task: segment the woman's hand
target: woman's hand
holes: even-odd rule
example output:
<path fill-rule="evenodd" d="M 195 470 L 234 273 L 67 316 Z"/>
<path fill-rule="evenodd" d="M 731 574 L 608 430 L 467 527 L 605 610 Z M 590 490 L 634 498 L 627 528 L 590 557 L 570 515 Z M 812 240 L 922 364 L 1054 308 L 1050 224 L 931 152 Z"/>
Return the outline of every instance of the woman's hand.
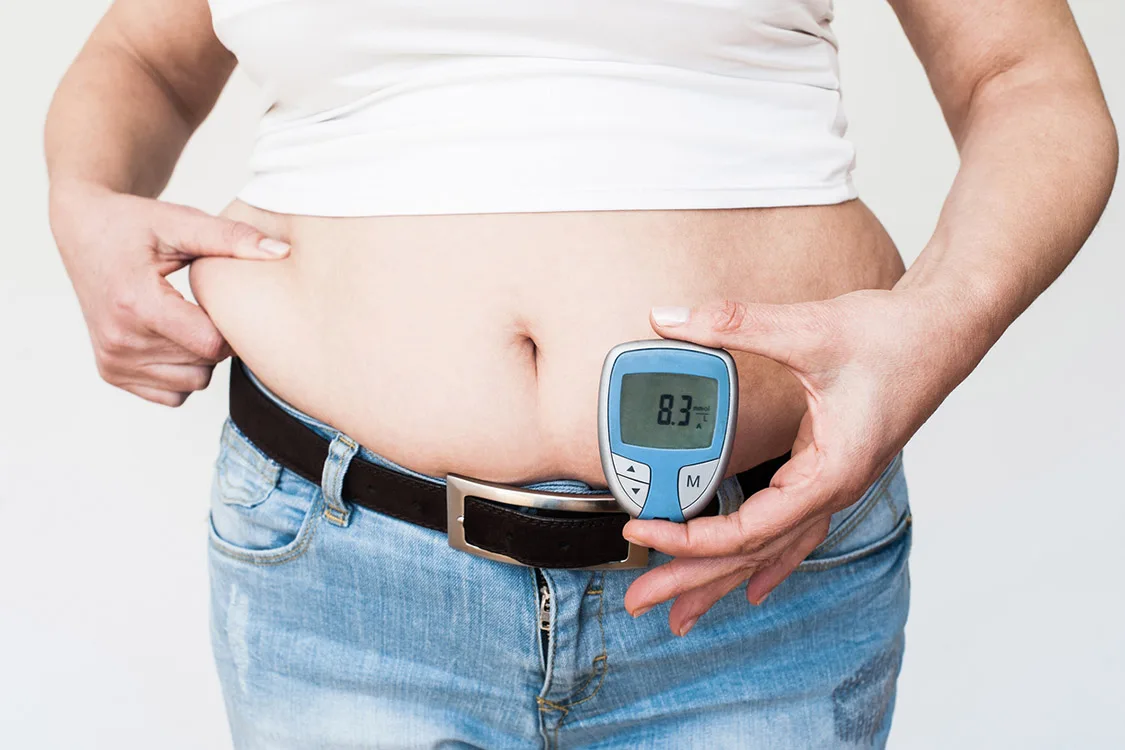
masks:
<path fill-rule="evenodd" d="M 648 572 L 635 581 L 626 594 L 625 605 L 636 617 L 669 598 L 676 600 L 668 617 L 673 632 L 683 636 L 717 600 L 747 581 L 747 599 L 757 605 L 798 566 L 826 536 L 831 514 L 855 502 L 961 379 L 970 372 L 983 352 L 958 335 L 958 314 L 952 300 L 914 290 L 854 292 L 828 301 L 783 305 L 728 302 L 697 308 L 653 308 L 651 325 L 661 336 L 765 356 L 782 364 L 802 383 L 807 395 L 807 411 L 798 432 L 791 459 L 775 474 L 770 487 L 751 496 L 734 515 L 695 518 L 684 524 L 652 520 L 631 520 L 624 528 L 625 538 L 677 557 L 673 561 Z"/>
<path fill-rule="evenodd" d="M 279 259 L 290 252 L 287 244 L 267 237 L 252 226 L 212 216 L 190 208 L 118 193 L 89 184 L 73 183 L 52 188 L 50 221 L 65 265 L 80 303 L 92 340 L 99 374 L 109 383 L 154 402 L 179 407 L 193 391 L 207 388 L 214 365 L 229 355 L 228 345 L 205 312 L 185 299 L 164 277 L 202 256 L 222 256 L 249 259 Z"/>

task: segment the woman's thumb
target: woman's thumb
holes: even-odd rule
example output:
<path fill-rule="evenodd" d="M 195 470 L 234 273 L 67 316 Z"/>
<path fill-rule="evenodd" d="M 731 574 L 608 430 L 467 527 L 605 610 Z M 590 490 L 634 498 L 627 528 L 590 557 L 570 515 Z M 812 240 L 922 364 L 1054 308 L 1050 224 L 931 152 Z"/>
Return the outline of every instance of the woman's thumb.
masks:
<path fill-rule="evenodd" d="M 685 340 L 707 346 L 751 353 L 773 359 L 793 369 L 802 370 L 808 361 L 806 355 L 814 352 L 822 346 L 828 333 L 824 312 L 820 303 L 778 304 L 748 303 L 732 300 L 724 300 L 694 307 L 653 307 L 650 316 L 653 329 L 663 337 Z"/>
<path fill-rule="evenodd" d="M 259 260 L 284 258 L 289 254 L 290 246 L 286 243 L 268 236 L 250 224 L 193 211 L 176 212 L 157 230 L 163 245 L 182 255 L 193 257 L 217 256 Z"/>

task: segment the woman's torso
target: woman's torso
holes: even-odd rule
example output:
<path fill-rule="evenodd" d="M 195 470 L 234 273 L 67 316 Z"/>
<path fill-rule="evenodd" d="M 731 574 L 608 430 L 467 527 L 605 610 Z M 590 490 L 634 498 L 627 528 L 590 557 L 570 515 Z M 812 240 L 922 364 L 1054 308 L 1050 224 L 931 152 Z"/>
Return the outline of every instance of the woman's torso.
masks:
<path fill-rule="evenodd" d="M 236 351 L 271 390 L 304 411 L 339 428 L 370 449 L 414 470 L 440 476 L 450 472 L 510 483 L 571 477 L 604 487 L 597 446 L 596 407 L 601 364 L 609 348 L 622 341 L 655 337 L 647 318 L 651 305 L 690 305 L 722 299 L 785 302 L 827 298 L 859 288 L 888 288 L 902 273 L 901 259 L 883 228 L 860 201 L 829 206 L 695 211 L 617 211 L 328 219 L 271 214 L 237 202 L 225 212 L 293 243 L 291 257 L 275 263 L 206 258 L 193 263 L 190 280 L 196 296 Z M 800 385 L 775 362 L 736 353 L 741 391 L 737 439 L 729 471 L 733 473 L 786 451 L 805 408 Z"/>

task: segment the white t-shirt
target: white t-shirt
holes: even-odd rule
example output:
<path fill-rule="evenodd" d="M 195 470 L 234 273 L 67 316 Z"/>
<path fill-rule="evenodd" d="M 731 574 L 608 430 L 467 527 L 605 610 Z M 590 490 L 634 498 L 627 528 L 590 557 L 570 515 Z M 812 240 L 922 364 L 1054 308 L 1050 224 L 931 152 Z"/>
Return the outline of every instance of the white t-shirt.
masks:
<path fill-rule="evenodd" d="M 239 196 L 249 204 L 281 213 L 336 216 L 638 209 L 674 209 L 828 204 L 856 197 L 851 178 L 854 157 L 841 104 L 836 43 L 830 28 L 833 0 L 210 0 L 216 33 L 273 103 L 262 119 L 252 159 L 253 176 Z"/>

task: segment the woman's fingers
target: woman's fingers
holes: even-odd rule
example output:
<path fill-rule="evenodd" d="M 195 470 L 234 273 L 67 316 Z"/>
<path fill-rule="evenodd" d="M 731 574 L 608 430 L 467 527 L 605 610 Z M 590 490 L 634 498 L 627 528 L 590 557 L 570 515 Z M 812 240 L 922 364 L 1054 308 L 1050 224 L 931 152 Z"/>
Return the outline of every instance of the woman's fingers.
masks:
<path fill-rule="evenodd" d="M 798 527 L 823 510 L 827 495 L 834 491 L 834 486 L 812 444 L 797 453 L 778 470 L 772 481 L 773 485 L 754 494 L 744 502 L 737 512 L 727 515 L 698 517 L 683 523 L 655 520 L 632 519 L 623 528 L 623 536 L 634 543 L 652 548 L 676 557 L 693 557 L 700 558 L 752 554 Z"/>
<path fill-rule="evenodd" d="M 818 302 L 781 305 L 725 301 L 688 308 L 652 308 L 651 325 L 662 336 L 768 357 L 787 367 L 805 389 L 807 409 L 794 443 L 792 456 L 771 479 L 771 486 L 748 498 L 735 515 L 693 519 L 684 524 L 631 519 L 622 530 L 626 539 L 674 556 L 676 560 L 637 579 L 626 598 L 631 611 L 641 611 L 671 597 L 679 597 L 669 623 L 675 632 L 683 632 L 738 580 L 748 580 L 747 598 L 757 603 L 786 578 L 825 537 L 831 514 L 856 500 L 918 425 L 898 418 L 905 411 L 897 401 L 912 394 L 901 382 L 918 368 L 911 348 L 902 346 L 904 298 L 891 292 L 868 290 Z"/>
<path fill-rule="evenodd" d="M 747 601 L 758 606 L 779 584 L 785 580 L 810 553 L 826 538 L 830 521 L 829 517 L 821 518 L 783 552 L 780 558 L 752 574 L 747 585 Z"/>
<path fill-rule="evenodd" d="M 720 557 L 696 559 L 678 558 L 645 573 L 636 579 L 627 590 L 624 601 L 626 609 L 635 616 L 639 616 L 656 605 L 674 598 L 682 594 L 728 576 L 737 572 L 744 581 L 756 565 L 752 559 L 746 556 L 736 557 Z"/>
<path fill-rule="evenodd" d="M 209 377 L 207 369 L 169 370 L 156 365 L 181 365 L 205 368 L 229 356 L 230 348 L 202 309 L 184 300 L 163 277 L 199 256 L 226 256 L 245 259 L 274 260 L 288 256 L 290 245 L 249 224 L 206 214 L 197 210 L 75 182 L 65 193 L 66 206 L 52 223 L 61 254 L 82 307 L 89 330 L 98 371 L 105 381 L 160 404 L 179 405 Z"/>
<path fill-rule="evenodd" d="M 756 493 L 745 501 L 738 511 L 729 515 L 694 518 L 684 523 L 655 520 L 631 519 L 623 529 L 623 536 L 633 543 L 655 549 L 675 557 L 700 558 L 753 554 L 806 522 L 821 507 L 817 500 L 821 488 L 817 485 L 804 488 L 769 487 Z"/>
<path fill-rule="evenodd" d="M 625 595 L 625 607 L 636 616 L 641 614 L 657 604 L 686 594 L 696 589 L 708 586 L 736 572 L 745 580 L 757 570 L 780 558 L 785 549 L 797 541 L 815 521 L 810 521 L 791 531 L 774 538 L 771 542 L 753 554 L 699 558 L 679 557 L 642 575 L 632 583 Z M 703 614 L 702 610 L 693 614 Z"/>
<path fill-rule="evenodd" d="M 145 317 L 146 324 L 153 333 L 168 340 L 195 356 L 201 363 L 216 364 L 231 354 L 230 348 L 220 332 L 203 309 L 183 298 L 181 294 L 163 279 L 159 297 Z"/>
<path fill-rule="evenodd" d="M 151 402 L 170 407 L 177 407 L 182 405 L 190 394 L 185 392 L 175 392 L 133 384 L 127 384 L 118 386 L 124 390 Z"/>
<path fill-rule="evenodd" d="M 676 557 L 708 558 L 743 554 L 766 542 L 776 534 L 777 527 L 768 528 L 746 525 L 740 512 L 727 515 L 698 517 L 682 523 L 659 520 L 630 520 L 623 528 L 623 536 L 631 542 L 663 552 Z M 777 493 L 772 487 L 757 494 L 770 492 Z"/>
<path fill-rule="evenodd" d="M 706 613 L 718 601 L 747 580 L 745 571 L 740 570 L 727 576 L 718 579 L 708 584 L 686 592 L 677 598 L 669 613 L 669 624 L 672 632 L 680 636 L 686 635 L 702 615 Z"/>
<path fill-rule="evenodd" d="M 669 615 L 669 623 L 674 634 L 683 635 L 720 599 L 744 581 L 759 581 L 747 596 L 756 605 L 793 570 L 826 536 L 829 519 L 825 517 L 811 520 L 792 532 L 776 540 L 758 555 L 706 558 L 679 558 L 649 571 L 634 581 L 626 593 L 624 606 L 635 616 L 640 616 L 657 604 L 676 598 Z"/>
<path fill-rule="evenodd" d="M 840 321 L 831 302 L 816 302 L 793 304 L 746 303 L 734 300 L 723 300 L 691 309 L 683 307 L 653 307 L 650 315 L 652 327 L 661 336 L 689 341 L 703 345 L 756 354 L 775 360 L 798 373 L 818 368 L 832 351 Z"/>
<path fill-rule="evenodd" d="M 129 366 L 120 372 L 112 372 L 103 374 L 115 386 L 136 394 L 148 400 L 167 405 L 180 406 L 191 392 L 203 390 L 209 385 L 214 369 L 213 365 L 145 363 Z"/>
<path fill-rule="evenodd" d="M 210 382 L 214 366 L 204 365 L 150 364 L 144 366 L 133 374 L 132 382 L 138 385 L 154 389 L 188 393 L 206 389 Z"/>
<path fill-rule="evenodd" d="M 153 402 L 172 407 L 182 405 L 190 393 L 207 387 L 215 364 L 230 355 L 230 349 L 220 332 L 201 308 L 189 302 L 159 274 L 153 273 L 144 284 L 135 283 L 125 298 L 129 301 L 115 305 L 112 323 L 100 327 L 95 343 L 99 372 L 106 381 Z"/>
<path fill-rule="evenodd" d="M 160 209 L 152 212 L 149 224 L 158 240 L 156 249 L 160 255 L 177 259 L 211 256 L 230 257 L 253 260 L 275 260 L 287 257 L 290 251 L 288 243 L 268 236 L 257 228 L 249 224 L 211 215 L 188 207 L 160 203 Z"/>

